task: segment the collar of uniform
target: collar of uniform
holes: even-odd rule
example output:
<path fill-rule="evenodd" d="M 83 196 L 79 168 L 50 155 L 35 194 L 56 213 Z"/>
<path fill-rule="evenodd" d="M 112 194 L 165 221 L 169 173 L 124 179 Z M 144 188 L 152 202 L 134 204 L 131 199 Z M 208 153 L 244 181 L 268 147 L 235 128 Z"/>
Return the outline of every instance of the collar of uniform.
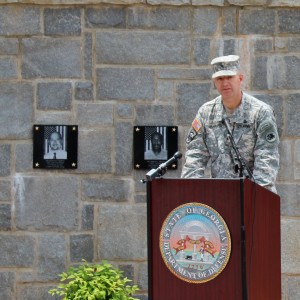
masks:
<path fill-rule="evenodd" d="M 233 113 L 231 117 L 235 122 L 236 123 L 244 123 L 245 117 L 245 113 L 246 115 L 250 108 L 250 106 L 246 98 L 246 95 L 243 91 L 242 95 L 242 99 L 240 104 L 237 108 Z M 222 105 L 223 108 L 223 112 L 221 116 L 218 116 L 218 121 L 222 121 L 223 116 L 224 117 L 227 117 L 226 110 L 223 105 L 221 101 L 221 97 L 220 96 L 220 101 Z"/>

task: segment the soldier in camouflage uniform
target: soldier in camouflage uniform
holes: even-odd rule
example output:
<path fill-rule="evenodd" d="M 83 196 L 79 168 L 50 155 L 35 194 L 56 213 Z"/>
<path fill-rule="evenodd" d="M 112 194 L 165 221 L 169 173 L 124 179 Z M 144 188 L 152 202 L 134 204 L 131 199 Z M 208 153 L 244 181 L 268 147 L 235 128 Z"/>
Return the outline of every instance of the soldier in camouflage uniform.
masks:
<path fill-rule="evenodd" d="M 233 137 L 235 145 L 247 168 L 243 168 L 243 175 L 250 178 L 258 184 L 276 193 L 275 182 L 279 167 L 279 154 L 278 150 L 279 140 L 274 112 L 270 106 L 263 102 L 241 91 L 241 85 L 243 78 L 239 68 L 239 57 L 235 55 L 230 55 L 216 58 L 212 62 L 214 73 L 212 77 L 215 85 L 220 94 L 217 98 L 204 104 L 199 110 L 193 122 L 187 137 L 186 142 L 187 147 L 185 157 L 186 161 L 183 167 L 181 177 L 184 178 L 199 178 L 204 177 L 204 173 L 210 159 L 211 161 L 211 174 L 212 178 L 237 178 L 241 177 L 241 165 L 237 159 L 237 153 L 233 144 L 228 135 L 228 131 L 224 123 L 224 119 L 228 120 L 229 128 Z"/>

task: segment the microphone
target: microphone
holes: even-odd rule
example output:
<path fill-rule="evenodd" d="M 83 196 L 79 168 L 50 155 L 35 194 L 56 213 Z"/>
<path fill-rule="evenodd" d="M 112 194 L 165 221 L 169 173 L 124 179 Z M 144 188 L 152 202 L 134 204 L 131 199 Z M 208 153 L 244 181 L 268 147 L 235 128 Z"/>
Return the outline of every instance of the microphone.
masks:
<path fill-rule="evenodd" d="M 146 179 L 150 181 L 154 178 L 160 177 L 165 174 L 166 171 L 168 167 L 174 163 L 176 161 L 182 157 L 182 153 L 178 151 L 178 152 L 175 153 L 174 156 L 165 162 L 159 165 L 160 166 L 156 169 L 153 169 L 149 171 L 146 175 Z"/>
<path fill-rule="evenodd" d="M 236 163 L 235 165 L 235 169 L 236 173 L 239 172 L 239 176 L 242 178 L 243 177 L 244 169 L 246 169 L 248 174 L 247 176 L 246 174 L 244 175 L 248 178 L 249 177 L 255 181 L 255 179 L 250 169 L 246 163 L 244 159 L 241 155 L 237 146 L 234 140 L 231 129 L 229 123 L 228 118 L 222 118 L 222 122 L 225 126 L 227 130 L 229 139 L 230 139 L 231 143 L 235 153 L 235 155 L 233 158 Z"/>
<path fill-rule="evenodd" d="M 168 160 L 160 165 L 159 168 L 162 169 L 168 168 L 169 166 L 182 157 L 182 153 L 178 152 L 176 152 L 173 157 Z"/>
<path fill-rule="evenodd" d="M 228 120 L 228 118 L 224 118 L 223 117 L 222 122 L 225 126 L 227 130 L 230 135 L 232 134 Z"/>

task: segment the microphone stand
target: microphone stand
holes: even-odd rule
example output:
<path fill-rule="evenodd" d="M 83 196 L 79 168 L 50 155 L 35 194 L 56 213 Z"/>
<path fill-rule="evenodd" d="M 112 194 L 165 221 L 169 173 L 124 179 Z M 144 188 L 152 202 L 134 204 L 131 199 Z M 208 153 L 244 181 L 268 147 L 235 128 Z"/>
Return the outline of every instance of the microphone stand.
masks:
<path fill-rule="evenodd" d="M 246 273 L 246 234 L 244 216 L 245 212 L 244 211 L 244 185 L 242 181 L 244 169 L 246 169 L 249 176 L 245 175 L 247 179 L 249 177 L 255 181 L 253 175 L 251 171 L 247 165 L 244 159 L 241 155 L 237 147 L 233 137 L 232 132 L 228 123 L 228 119 L 223 117 L 222 122 L 226 127 L 228 134 L 227 136 L 230 140 L 235 153 L 234 161 L 238 162 L 235 167 L 237 173 L 239 170 L 239 175 L 241 183 L 241 236 L 242 258 L 242 300 L 248 300 L 247 278 Z"/>
<path fill-rule="evenodd" d="M 227 119 L 223 118 L 223 120 L 222 121 L 226 128 L 228 133 L 227 136 L 230 140 L 235 153 L 234 161 L 238 163 L 235 164 L 235 167 L 236 173 L 239 172 L 239 177 L 241 178 L 245 175 L 246 178 L 250 178 L 249 177 L 254 180 L 253 174 L 252 173 L 250 169 L 246 163 L 244 159 L 241 155 L 235 142 Z M 245 168 L 248 174 L 248 175 L 245 174 L 244 173 Z"/>

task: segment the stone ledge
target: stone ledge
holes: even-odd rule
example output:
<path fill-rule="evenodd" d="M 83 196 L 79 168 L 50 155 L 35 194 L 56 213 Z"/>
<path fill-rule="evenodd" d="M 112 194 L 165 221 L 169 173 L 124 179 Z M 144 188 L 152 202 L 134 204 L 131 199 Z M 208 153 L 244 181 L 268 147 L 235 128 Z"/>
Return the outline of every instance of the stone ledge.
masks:
<path fill-rule="evenodd" d="M 192 6 L 228 6 L 225 0 L 0 0 L 0 4 L 16 4 L 39 5 L 83 5 L 106 4 L 126 5 L 139 4 L 157 5 Z M 300 7 L 300 3 L 293 0 L 273 0 L 269 1 L 265 0 L 229 0 L 228 3 L 232 6 L 252 6 L 275 7 Z"/>

